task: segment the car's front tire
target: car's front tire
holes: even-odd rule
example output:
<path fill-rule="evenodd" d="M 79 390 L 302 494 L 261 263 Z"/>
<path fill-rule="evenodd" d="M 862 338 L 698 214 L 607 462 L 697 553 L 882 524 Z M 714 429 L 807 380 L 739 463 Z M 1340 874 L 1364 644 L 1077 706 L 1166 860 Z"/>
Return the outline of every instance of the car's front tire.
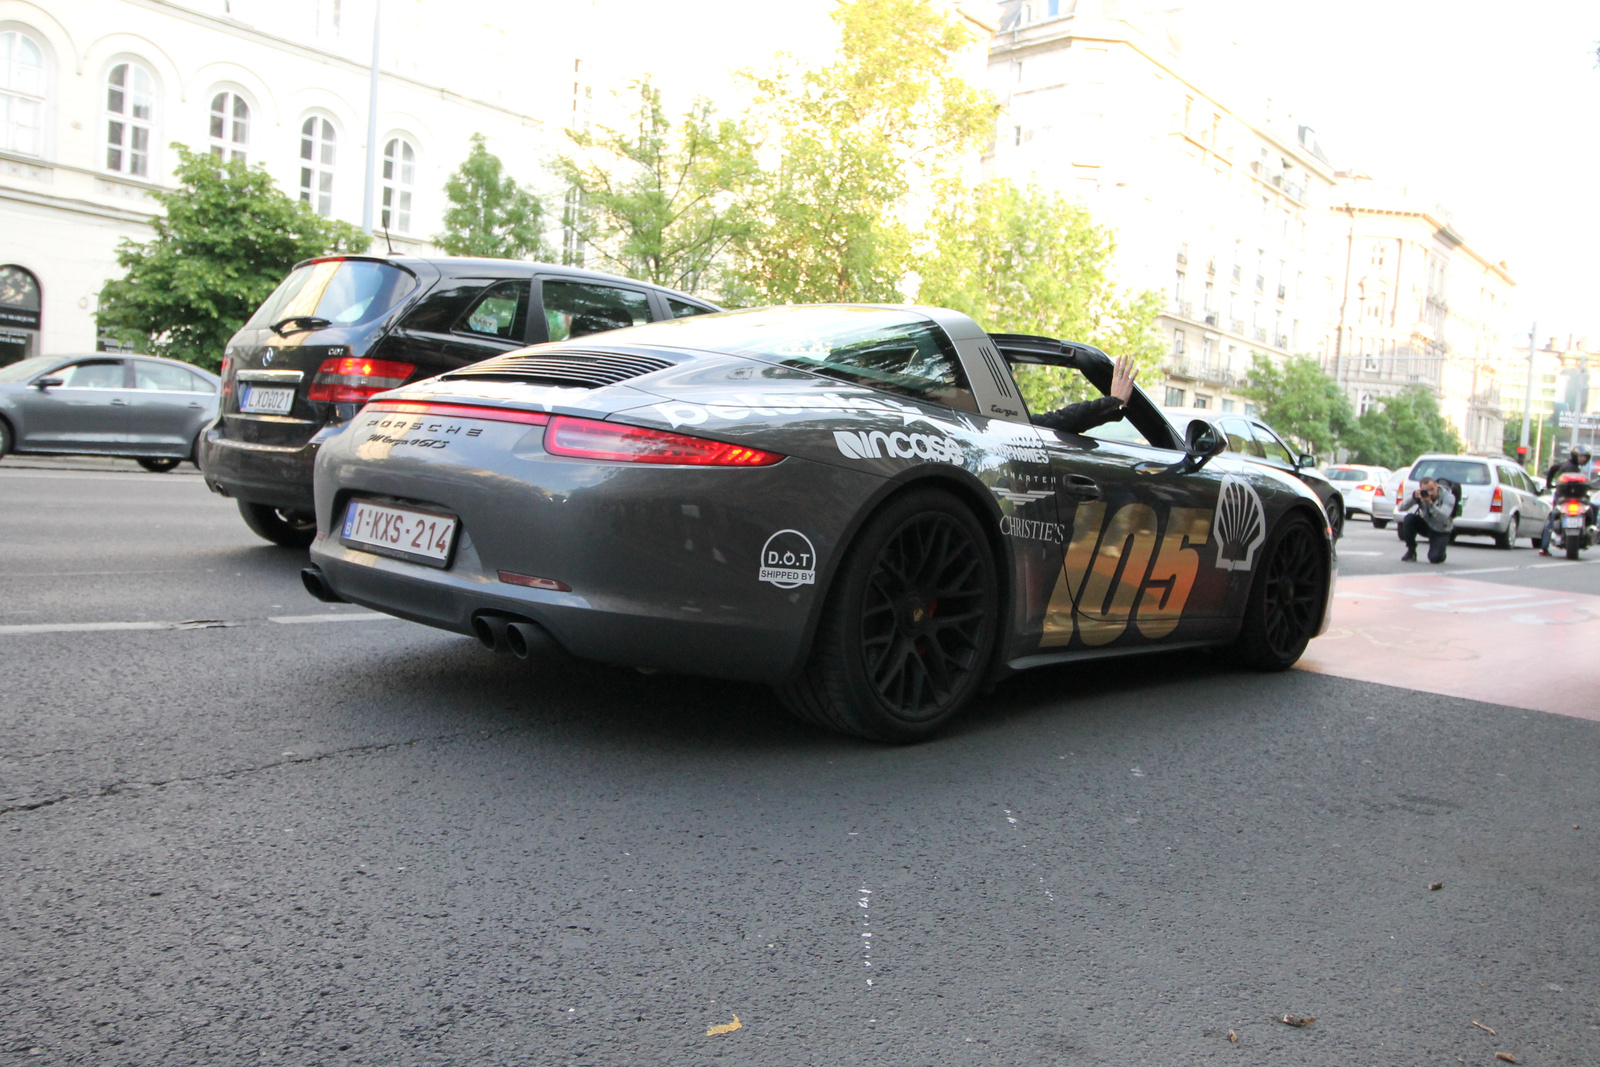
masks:
<path fill-rule="evenodd" d="M 842 562 L 825 605 L 807 665 L 795 681 L 778 689 L 781 701 L 797 716 L 825 728 L 878 741 L 905 743 L 928 739 L 962 709 L 983 682 L 996 641 L 998 595 L 995 559 L 978 519 L 954 497 L 936 490 L 916 490 L 895 499 L 866 524 Z"/>
<path fill-rule="evenodd" d="M 1263 672 L 1287 670 L 1300 658 L 1320 624 L 1329 590 L 1329 564 L 1320 542 L 1321 534 L 1304 515 L 1296 514 L 1286 518 L 1271 537 L 1253 580 L 1240 633 L 1232 649 L 1238 661 Z"/>
<path fill-rule="evenodd" d="M 1389 524 L 1389 520 L 1384 519 L 1372 518 L 1372 527 L 1377 530 L 1385 530 Z"/>
<path fill-rule="evenodd" d="M 251 503 L 240 500 L 238 506 L 241 516 L 252 531 L 267 541 L 286 547 L 301 548 L 308 547 L 316 536 L 316 525 L 314 517 L 306 513 L 259 504 Z"/>
<path fill-rule="evenodd" d="M 1332 540 L 1337 541 L 1342 537 L 1345 520 L 1344 508 L 1340 499 L 1336 496 L 1329 503 L 1326 509 Z"/>
<path fill-rule="evenodd" d="M 136 462 L 147 471 L 158 473 L 163 473 L 173 470 L 181 462 L 178 458 L 166 457 L 137 457 Z"/>

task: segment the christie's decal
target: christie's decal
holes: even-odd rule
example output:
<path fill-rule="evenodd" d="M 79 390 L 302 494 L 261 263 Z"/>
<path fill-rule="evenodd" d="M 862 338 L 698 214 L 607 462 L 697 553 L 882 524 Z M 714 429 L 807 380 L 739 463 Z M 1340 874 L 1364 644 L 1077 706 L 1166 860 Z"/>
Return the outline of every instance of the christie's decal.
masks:
<path fill-rule="evenodd" d="M 1232 474 L 1224 477 L 1219 493 L 1215 522 L 1217 549 L 1216 566 L 1224 570 L 1249 571 L 1253 563 L 1253 557 L 1266 537 L 1266 522 L 1263 504 L 1255 489 L 1246 481 Z"/>
<path fill-rule="evenodd" d="M 802 532 L 786 528 L 770 536 L 761 551 L 758 579 L 782 589 L 793 589 L 803 585 L 815 584 L 816 553 L 812 544 Z"/>
<path fill-rule="evenodd" d="M 1057 544 L 1064 544 L 1066 528 L 1063 524 L 1021 518 L 1003 514 L 999 521 L 999 528 L 1002 534 L 1019 539 L 1046 541 Z"/>
<path fill-rule="evenodd" d="M 887 433 L 882 431 L 842 431 L 834 431 L 834 439 L 841 454 L 850 459 L 876 459 L 888 457 L 915 458 L 940 462 L 959 463 L 962 457 L 960 445 L 948 437 L 898 432 Z"/>

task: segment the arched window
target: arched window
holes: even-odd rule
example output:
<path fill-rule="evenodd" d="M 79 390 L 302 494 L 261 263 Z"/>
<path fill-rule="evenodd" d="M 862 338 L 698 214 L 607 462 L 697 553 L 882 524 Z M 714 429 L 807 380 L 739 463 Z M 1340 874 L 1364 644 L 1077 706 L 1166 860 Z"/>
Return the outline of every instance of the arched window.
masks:
<path fill-rule="evenodd" d="M 148 71 L 136 63 L 123 62 L 112 67 L 107 82 L 107 169 L 133 176 L 148 177 L 150 172 L 150 155 L 155 93 L 155 83 Z"/>
<path fill-rule="evenodd" d="M 45 89 L 45 69 L 43 51 L 32 39 L 18 31 L 0 32 L 0 149 L 35 156 L 43 154 L 43 120 Z"/>
<path fill-rule="evenodd" d="M 1374 405 L 1374 396 L 1370 393 L 1361 393 L 1359 400 L 1358 410 L 1357 412 L 1358 416 L 1366 414 Z"/>
<path fill-rule="evenodd" d="M 211 154 L 217 159 L 246 162 L 249 139 L 250 113 L 249 105 L 243 97 L 231 91 L 218 91 L 212 98 L 210 110 L 209 134 Z"/>
<path fill-rule="evenodd" d="M 332 213 L 334 169 L 336 158 L 336 132 L 330 120 L 317 116 L 309 116 L 302 125 L 300 199 L 309 204 L 321 216 L 330 217 Z"/>
<path fill-rule="evenodd" d="M 415 149 L 409 141 L 401 136 L 389 140 L 385 146 L 382 165 L 381 222 L 383 228 L 400 233 L 411 233 L 412 192 L 415 175 Z"/>

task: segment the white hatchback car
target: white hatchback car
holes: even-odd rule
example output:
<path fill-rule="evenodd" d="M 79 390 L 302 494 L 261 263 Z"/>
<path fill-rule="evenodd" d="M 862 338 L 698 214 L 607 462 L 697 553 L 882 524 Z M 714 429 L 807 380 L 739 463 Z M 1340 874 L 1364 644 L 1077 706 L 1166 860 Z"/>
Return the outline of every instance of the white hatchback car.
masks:
<path fill-rule="evenodd" d="M 1347 519 L 1359 512 L 1372 516 L 1374 496 L 1391 473 L 1389 469 L 1381 466 L 1340 464 L 1324 468 L 1323 474 L 1339 489 L 1343 499 Z"/>
<path fill-rule="evenodd" d="M 1370 504 L 1370 514 L 1373 527 L 1379 530 L 1386 528 L 1390 521 L 1394 520 L 1404 482 L 1410 471 L 1410 467 L 1404 467 L 1388 474 L 1372 497 Z"/>
<path fill-rule="evenodd" d="M 1492 537 L 1497 548 L 1510 549 L 1518 537 L 1526 537 L 1537 547 L 1551 506 L 1541 497 L 1535 481 L 1513 461 L 1502 457 L 1463 455 L 1428 454 L 1418 458 L 1400 486 L 1398 496 L 1401 501 L 1408 499 L 1422 477 L 1445 478 L 1462 485 L 1462 514 L 1454 520 L 1452 538 L 1463 535 Z"/>

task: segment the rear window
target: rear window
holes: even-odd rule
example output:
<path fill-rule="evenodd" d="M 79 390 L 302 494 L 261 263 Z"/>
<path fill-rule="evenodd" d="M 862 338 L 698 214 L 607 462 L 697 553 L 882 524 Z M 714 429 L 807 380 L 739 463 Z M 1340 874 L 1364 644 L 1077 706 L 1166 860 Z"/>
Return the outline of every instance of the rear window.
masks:
<path fill-rule="evenodd" d="M 392 264 L 380 261 L 335 259 L 304 264 L 293 271 L 266 300 L 246 325 L 253 328 L 265 328 L 290 318 L 311 317 L 327 320 L 332 326 L 356 326 L 375 320 L 399 304 L 416 286 L 415 279 L 406 271 Z"/>
<path fill-rule="evenodd" d="M 1445 478 L 1462 485 L 1487 485 L 1491 484 L 1488 464 L 1470 461 L 1447 459 L 1437 460 L 1424 460 L 1417 463 L 1408 477 L 1412 480 L 1419 481 L 1424 478 Z"/>
<path fill-rule="evenodd" d="M 1356 482 L 1368 480 L 1368 473 L 1365 469 L 1345 468 L 1335 468 L 1327 471 L 1326 475 L 1330 481 L 1341 482 Z"/>

